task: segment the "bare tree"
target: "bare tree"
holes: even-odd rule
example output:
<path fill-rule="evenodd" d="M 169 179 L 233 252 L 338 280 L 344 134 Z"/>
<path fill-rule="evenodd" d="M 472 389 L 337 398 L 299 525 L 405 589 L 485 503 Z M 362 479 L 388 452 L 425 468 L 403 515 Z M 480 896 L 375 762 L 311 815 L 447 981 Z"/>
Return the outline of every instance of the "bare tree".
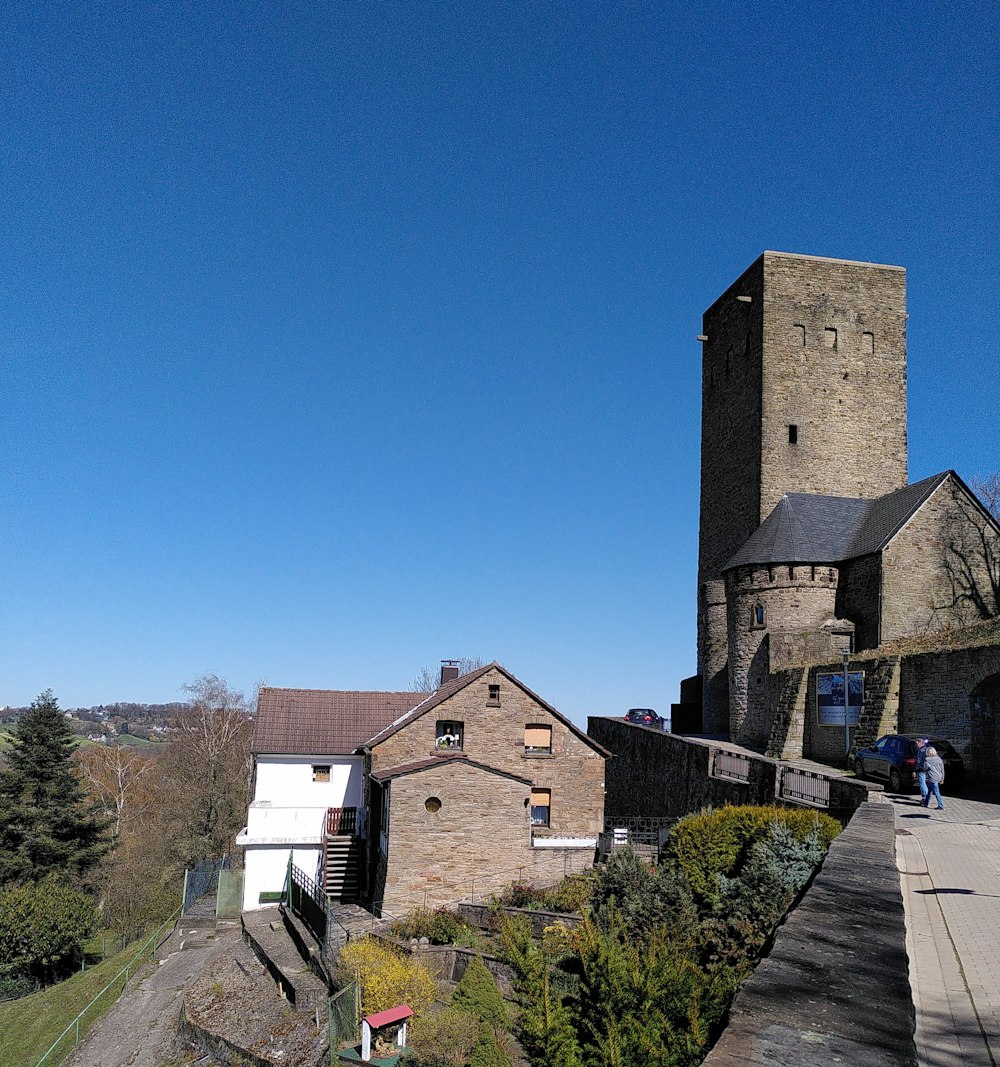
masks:
<path fill-rule="evenodd" d="M 440 668 L 434 668 L 423 665 L 409 686 L 410 691 L 418 693 L 432 693 L 440 687 Z M 479 657 L 461 657 L 456 661 L 459 677 L 485 666 L 492 661 Z"/>
<path fill-rule="evenodd" d="M 1000 616 L 1000 491 L 1000 472 L 972 480 L 971 487 L 979 501 L 970 500 L 967 496 L 956 497 L 955 521 L 947 541 L 944 568 L 951 587 L 952 605 L 967 621 L 987 620 Z"/>
<path fill-rule="evenodd" d="M 76 757 L 85 788 L 110 823 L 113 844 L 117 842 L 128 825 L 143 818 L 155 806 L 160 767 L 158 757 L 132 746 L 116 745 L 93 745 L 79 749 Z"/>
<path fill-rule="evenodd" d="M 204 675 L 182 689 L 190 695 L 188 706 L 175 720 L 172 741 L 163 757 L 166 780 L 164 803 L 170 815 L 171 835 L 177 860 L 188 867 L 205 858 L 219 858 L 232 852 L 233 838 L 244 824 L 250 793 L 252 723 L 251 708 L 243 693 L 230 689 L 226 681 L 214 675 Z"/>

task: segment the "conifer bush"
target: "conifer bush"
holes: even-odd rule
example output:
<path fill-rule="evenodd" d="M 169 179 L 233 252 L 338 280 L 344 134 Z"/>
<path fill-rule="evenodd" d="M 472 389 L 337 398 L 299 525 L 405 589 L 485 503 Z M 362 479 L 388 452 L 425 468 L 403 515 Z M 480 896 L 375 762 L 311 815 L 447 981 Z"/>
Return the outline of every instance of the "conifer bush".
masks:
<path fill-rule="evenodd" d="M 676 824 L 666 841 L 665 856 L 679 864 L 696 899 L 700 902 L 710 904 L 719 898 L 719 875 L 732 876 L 740 870 L 756 845 L 770 836 L 772 824 L 785 825 L 796 839 L 804 842 L 815 829 L 823 853 L 842 828 L 837 821 L 828 815 L 809 810 L 764 806 L 744 805 L 710 809 L 685 817 Z"/>

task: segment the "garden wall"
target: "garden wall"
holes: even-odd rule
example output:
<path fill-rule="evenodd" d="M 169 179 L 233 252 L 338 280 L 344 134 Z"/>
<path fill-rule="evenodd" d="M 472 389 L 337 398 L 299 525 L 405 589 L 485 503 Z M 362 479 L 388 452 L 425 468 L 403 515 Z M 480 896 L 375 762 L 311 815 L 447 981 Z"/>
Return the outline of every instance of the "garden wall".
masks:
<path fill-rule="evenodd" d="M 779 928 L 770 954 L 761 961 L 733 1003 L 727 1028 L 704 1062 L 707 1067 L 800 1067 L 805 1063 L 836 1063 L 844 1067 L 915 1067 L 914 1014 L 908 977 L 905 923 L 899 873 L 895 863 L 894 812 L 890 804 L 872 801 L 858 808 L 844 832 L 834 841 L 821 868 L 804 897 Z"/>

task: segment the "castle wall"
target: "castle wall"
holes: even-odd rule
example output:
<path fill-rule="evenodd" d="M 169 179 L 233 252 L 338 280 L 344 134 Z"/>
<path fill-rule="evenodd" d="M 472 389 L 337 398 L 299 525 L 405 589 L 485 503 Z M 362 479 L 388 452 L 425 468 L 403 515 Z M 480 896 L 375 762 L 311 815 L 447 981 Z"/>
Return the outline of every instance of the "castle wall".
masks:
<path fill-rule="evenodd" d="M 907 484 L 905 310 L 905 272 L 902 268 L 771 252 L 766 252 L 704 313 L 702 389 L 701 494 L 698 596 L 698 672 L 705 681 L 705 729 L 717 730 L 724 715 L 719 654 L 728 643 L 714 600 L 712 582 L 786 492 L 803 492 L 874 498 Z"/>
<path fill-rule="evenodd" d="M 794 492 L 874 498 L 907 485 L 905 269 L 897 267 L 765 252 L 763 258 L 764 279 L 762 425 L 759 525 L 785 493 Z M 796 426 L 797 441 L 789 442 L 789 426 Z"/>
<path fill-rule="evenodd" d="M 955 477 L 948 477 L 883 550 L 882 641 L 887 642 L 929 631 L 970 625 L 983 619 L 974 597 L 984 594 L 995 612 L 999 606 L 991 590 L 988 558 L 1000 565 L 1000 539 L 976 504 Z"/>
<path fill-rule="evenodd" d="M 770 670 L 768 649 L 764 644 L 765 635 L 770 632 L 775 643 L 783 634 L 801 634 L 819 630 L 834 615 L 837 585 L 837 570 L 828 566 L 782 565 L 739 568 L 726 573 L 728 610 L 730 715 L 730 737 L 736 743 L 759 749 L 766 748 L 771 737 L 773 716 L 767 683 Z M 758 607 L 764 608 L 764 619 L 758 623 L 756 614 Z"/>
<path fill-rule="evenodd" d="M 844 562 L 839 566 L 840 576 L 837 600 L 837 615 L 841 618 L 849 619 L 855 623 L 854 649 L 858 651 L 877 647 L 879 643 L 881 602 L 882 594 L 882 571 L 880 554 L 875 554 Z"/>

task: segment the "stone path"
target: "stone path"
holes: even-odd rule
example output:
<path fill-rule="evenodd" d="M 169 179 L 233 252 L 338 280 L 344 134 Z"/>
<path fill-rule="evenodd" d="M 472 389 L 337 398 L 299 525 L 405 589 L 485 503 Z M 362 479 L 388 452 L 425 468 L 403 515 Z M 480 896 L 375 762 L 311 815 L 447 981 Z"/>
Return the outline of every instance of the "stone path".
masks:
<path fill-rule="evenodd" d="M 945 811 L 922 808 L 917 794 L 889 795 L 885 798 L 894 805 L 897 842 L 897 861 L 901 874 L 907 921 L 907 946 L 916 1016 L 916 1042 L 920 1067 L 994 1067 L 1000 1063 L 1000 802 L 945 795 Z"/>

